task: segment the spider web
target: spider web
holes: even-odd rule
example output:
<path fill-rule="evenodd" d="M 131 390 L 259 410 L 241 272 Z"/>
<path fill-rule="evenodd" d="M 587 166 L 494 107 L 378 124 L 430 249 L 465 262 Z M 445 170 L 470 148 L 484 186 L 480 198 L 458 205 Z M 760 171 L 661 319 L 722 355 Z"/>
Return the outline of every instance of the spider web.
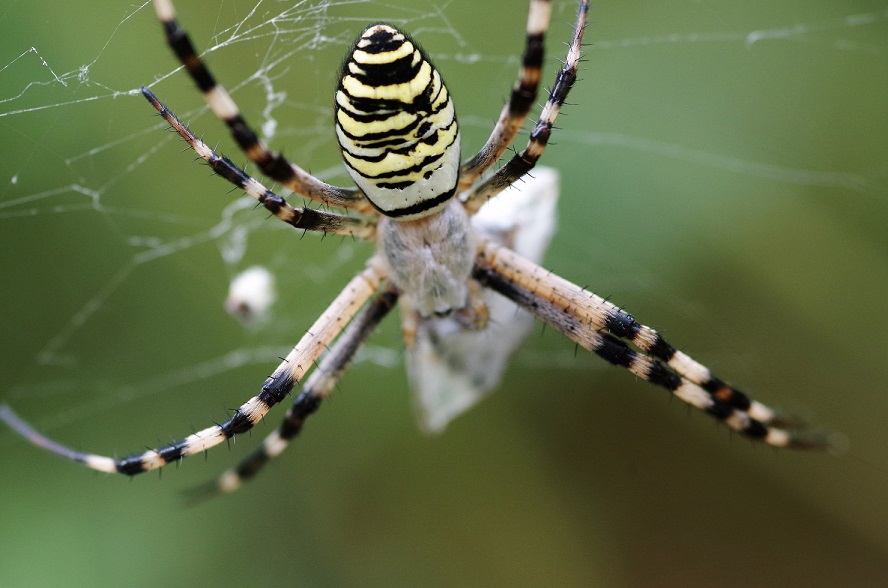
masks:
<path fill-rule="evenodd" d="M 35 312 L 19 312 L 24 327 L 51 309 L 51 317 L 15 358 L 13 372 L 61 373 L 82 367 L 88 352 L 80 341 L 84 331 L 107 328 L 109 305 L 148 311 L 146 299 L 123 301 L 124 295 L 158 266 L 177 267 L 179 280 L 211 281 L 217 295 L 190 303 L 213 304 L 225 283 L 215 278 L 220 270 L 231 276 L 258 257 L 278 274 L 298 268 L 299 279 L 281 285 L 326 284 L 351 271 L 369 249 L 343 241 L 323 252 L 312 238 L 281 246 L 288 228 L 268 223 L 246 198 L 213 198 L 227 187 L 184 164 L 177 141 L 141 102 L 138 87 L 145 82 L 223 152 L 244 160 L 203 106 L 190 81 L 176 67 L 163 44 L 149 2 L 119 14 L 85 4 L 40 32 L 32 25 L 22 44 L 8 39 L 0 73 L 4 93 L 0 98 L 0 117 L 7 135 L 2 161 L 0 218 L 10 242 L 31 245 L 7 248 L 8 295 L 19 302 L 48 289 L 54 296 Z M 469 42 L 453 24 L 458 5 L 397 6 L 390 2 L 221 3 L 208 8 L 179 5 L 180 17 L 215 70 L 263 137 L 328 181 L 347 183 L 336 156 L 327 101 L 343 50 L 360 27 L 381 13 L 428 45 L 445 48 L 434 55 L 442 70 L 477 77 L 479 70 L 494 71 L 506 82 L 490 89 L 497 109 L 518 60 L 504 49 L 495 53 L 480 41 Z M 762 45 L 786 45 L 785 55 L 809 46 L 838 58 L 879 61 L 886 53 L 884 34 L 888 14 L 873 2 L 870 10 L 848 6 L 821 17 L 770 25 L 779 19 L 765 12 L 747 24 L 750 15 L 723 15 L 713 5 L 709 28 L 615 38 L 600 31 L 596 23 L 609 16 L 605 8 L 592 13 L 594 56 L 673 48 L 728 47 L 731 51 L 753 53 Z M 751 159 L 625 131 L 592 131 L 567 127 L 556 139 L 570 148 L 608 148 L 794 186 L 880 196 L 885 169 L 837 170 L 779 161 L 785 153 Z M 268 359 L 266 346 L 238 349 L 182 370 L 183 379 Z M 487 107 L 484 115 L 462 114 L 468 145 L 478 144 L 497 110 Z M 288 338 L 299 328 L 281 312 L 270 330 Z M 558 6 L 552 38 L 568 23 L 572 7 Z M 523 14 L 513 14 L 512 45 L 519 47 Z M 169 288 L 160 315 L 181 302 L 176 290 Z M 30 396 L 30 384 L 13 384 L 11 399 Z M 154 360 L 141 352 L 126 361 L 153 367 Z M 616 269 L 620 280 L 643 267 Z M 635 286 L 653 292 L 664 285 L 640 283 Z M 91 35 L 69 22 L 90 22 Z M 558 354 L 524 361 L 558 362 Z M 398 363 L 396 358 L 384 353 L 377 355 L 386 364 Z M 592 80 L 592 85 L 611 84 L 606 80 Z M 33 280 L 37 271 L 47 282 Z"/>
<path fill-rule="evenodd" d="M 742 331 L 752 310 L 720 322 L 719 316 L 769 301 L 762 314 L 777 316 L 815 341 L 851 347 L 855 340 L 834 334 L 848 322 L 827 312 L 845 299 L 888 332 L 876 293 L 886 291 L 888 127 L 884 98 L 888 82 L 888 4 L 881 2 L 750 3 L 669 1 L 592 8 L 585 78 L 571 97 L 547 163 L 559 167 L 564 177 L 562 230 L 550 258 L 555 270 L 603 294 L 619 294 L 640 318 L 656 317 L 657 325 L 699 324 L 680 333 L 682 341 L 709 341 L 694 348 L 738 378 L 760 369 L 759 390 L 770 380 L 755 334 L 768 320 Z M 5 398 L 48 432 L 73 431 L 83 443 L 106 448 L 114 432 L 93 433 L 87 424 L 124 405 L 154 412 L 172 400 L 200 420 L 210 408 L 235 405 L 250 395 L 266 370 L 287 350 L 371 251 L 367 244 L 293 234 L 195 164 L 138 93 L 144 83 L 211 144 L 240 163 L 245 160 L 170 56 L 150 4 L 57 3 L 13 2 L 0 17 L 7 25 L 0 57 L 0 225 L 2 232 Z M 265 140 L 326 181 L 347 185 L 333 137 L 330 98 L 343 52 L 363 25 L 383 18 L 409 31 L 426 47 L 452 87 L 467 147 L 481 145 L 518 69 L 525 14 L 510 3 L 333 1 L 178 1 L 179 18 L 215 73 Z M 255 263 L 272 269 L 281 295 L 269 320 L 246 329 L 222 307 L 230 278 Z M 602 366 L 576 360 L 555 336 L 517 358 L 522 369 L 580 372 Z M 390 324 L 362 357 L 399 373 L 391 387 L 405 387 L 397 329 Z M 556 2 L 549 54 L 558 58 L 574 12 L 571 2 Z M 156 423 L 125 424 L 130 443 L 156 435 Z M 731 301 L 712 281 L 742 281 Z M 805 402 L 839 410 L 824 391 Z M 876 391 L 870 371 L 854 387 Z M 822 245 L 811 261 L 801 241 Z M 818 272 L 831 273 L 836 279 L 818 283 Z M 225 389 L 224 399 L 198 392 Z M 403 393 L 390 401 L 407 409 Z"/>

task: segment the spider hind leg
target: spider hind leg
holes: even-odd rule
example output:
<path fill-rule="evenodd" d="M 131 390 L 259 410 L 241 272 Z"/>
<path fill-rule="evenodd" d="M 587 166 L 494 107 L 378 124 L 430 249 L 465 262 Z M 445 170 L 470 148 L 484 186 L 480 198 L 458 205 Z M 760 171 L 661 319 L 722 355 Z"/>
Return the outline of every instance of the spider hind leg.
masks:
<path fill-rule="evenodd" d="M 322 204 L 335 207 L 356 210 L 363 213 L 371 213 L 371 207 L 359 190 L 335 187 L 319 180 L 297 165 L 289 161 L 282 155 L 271 150 L 261 141 L 242 115 L 236 103 L 222 85 L 218 84 L 208 68 L 198 54 L 187 33 L 176 20 L 176 13 L 172 0 L 154 0 L 155 13 L 162 24 L 169 46 L 204 96 L 205 100 L 215 115 L 229 127 L 232 136 L 250 160 L 268 177 L 300 195 Z"/>

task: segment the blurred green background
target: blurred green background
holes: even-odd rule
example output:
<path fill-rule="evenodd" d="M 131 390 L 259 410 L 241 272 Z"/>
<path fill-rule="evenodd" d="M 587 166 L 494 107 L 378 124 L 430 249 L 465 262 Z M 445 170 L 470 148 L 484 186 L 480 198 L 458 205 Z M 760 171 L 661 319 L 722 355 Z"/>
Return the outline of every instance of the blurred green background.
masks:
<path fill-rule="evenodd" d="M 776 451 L 752 445 L 621 370 L 607 367 L 550 330 L 537 330 L 514 360 L 500 391 L 458 420 L 439 438 L 425 438 L 413 425 L 397 321 L 391 318 L 371 341 L 370 355 L 350 371 L 292 450 L 239 493 L 189 509 L 179 493 L 222 472 L 254 447 L 284 411 L 231 447 L 131 480 L 92 473 L 36 450 L 0 428 L 0 584 L 7 586 L 261 584 L 273 586 L 690 586 L 876 586 L 888 579 L 888 396 L 888 231 L 888 2 L 884 1 L 670 1 L 598 2 L 591 11 L 585 67 L 544 160 L 563 174 L 560 228 L 546 262 L 551 269 L 619 303 L 701 361 L 766 402 L 799 410 L 850 438 L 851 452 L 839 457 Z M 244 161 L 172 60 L 150 6 L 100 2 L 15 1 L 0 9 L 0 215 L 3 324 L 0 397 L 50 435 L 79 449 L 118 455 L 177 438 L 219 419 L 251 394 L 370 252 L 369 246 L 335 238 L 300 237 L 232 194 L 169 135 L 136 90 L 146 82 L 208 142 Z M 466 154 L 484 141 L 514 78 L 523 41 L 526 2 L 275 2 L 182 0 L 179 16 L 253 123 L 267 129 L 276 148 L 330 181 L 344 183 L 332 130 L 331 99 L 339 64 L 352 38 L 369 22 L 386 19 L 415 33 L 443 72 L 460 112 Z M 271 323 L 247 329 L 223 312 L 229 277 L 251 264 L 265 264 L 277 275 L 280 297 Z M 551 80 L 571 31 L 573 2 L 556 0 L 545 80 Z"/>

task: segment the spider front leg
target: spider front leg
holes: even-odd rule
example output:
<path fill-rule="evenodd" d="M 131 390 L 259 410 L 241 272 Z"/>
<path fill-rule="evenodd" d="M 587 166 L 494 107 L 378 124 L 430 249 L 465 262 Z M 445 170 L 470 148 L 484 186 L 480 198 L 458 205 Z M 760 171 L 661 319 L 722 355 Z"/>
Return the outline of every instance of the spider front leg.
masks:
<path fill-rule="evenodd" d="M 164 28 L 168 44 L 192 78 L 214 114 L 228 126 L 233 137 L 247 156 L 265 175 L 296 193 L 322 204 L 369 213 L 372 209 L 359 190 L 332 186 L 316 178 L 278 153 L 269 150 L 245 120 L 235 102 L 222 85 L 218 84 L 197 53 L 186 31 L 177 23 L 175 9 L 171 0 L 154 0 L 156 13 Z"/>
<path fill-rule="evenodd" d="M 328 354 L 324 355 L 301 389 L 277 430 L 266 437 L 262 445 L 234 468 L 227 470 L 216 480 L 196 489 L 194 497 L 207 498 L 215 494 L 232 492 L 238 489 L 244 481 L 253 477 L 272 459 L 280 455 L 299 434 L 306 419 L 318 409 L 322 401 L 330 394 L 353 359 L 357 351 L 397 302 L 398 294 L 393 290 L 386 290 L 365 306 L 338 338 Z"/>
<path fill-rule="evenodd" d="M 236 435 L 248 431 L 267 414 L 271 407 L 283 400 L 367 301 L 377 291 L 384 276 L 372 259 L 370 264 L 352 280 L 318 319 L 263 385 L 259 393 L 240 406 L 228 420 L 161 447 L 120 459 L 80 452 L 62 445 L 42 435 L 22 419 L 7 405 L 0 405 L 0 420 L 34 444 L 51 452 L 99 471 L 132 475 L 159 468 L 194 454 L 205 451 Z"/>
<path fill-rule="evenodd" d="M 637 322 L 632 316 L 609 302 L 550 272 L 513 252 L 490 241 L 483 241 L 480 246 L 473 276 L 482 283 L 510 299 L 544 322 L 613 365 L 623 367 L 638 377 L 665 389 L 685 402 L 713 416 L 747 437 L 778 447 L 840 451 L 845 442 L 840 435 L 805 430 L 805 423 L 751 399 L 744 393 L 712 375 L 709 370 L 672 346 L 656 331 Z M 622 339 L 626 339 L 642 351 L 634 351 Z"/>

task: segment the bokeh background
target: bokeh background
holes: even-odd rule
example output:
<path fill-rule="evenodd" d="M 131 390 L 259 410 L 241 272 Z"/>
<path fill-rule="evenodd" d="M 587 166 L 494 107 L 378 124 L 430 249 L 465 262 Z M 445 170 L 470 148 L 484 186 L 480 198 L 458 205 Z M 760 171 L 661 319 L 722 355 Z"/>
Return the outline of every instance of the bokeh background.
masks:
<path fill-rule="evenodd" d="M 888 396 L 888 231 L 888 1 L 666 1 L 598 2 L 591 11 L 585 67 L 544 160 L 563 173 L 560 228 L 546 261 L 549 268 L 623 305 L 686 351 L 768 403 L 796 409 L 850 438 L 851 450 L 842 457 L 777 451 L 753 445 L 622 371 L 605 366 L 550 330 L 535 330 L 505 377 L 501 389 L 435 439 L 422 436 L 413 423 L 396 319 L 388 321 L 292 450 L 241 492 L 189 509 L 180 493 L 216 475 L 255 446 L 283 412 L 233 446 L 133 480 L 96 474 L 38 451 L 0 428 L 0 585 L 21 586 L 248 584 L 300 586 L 690 586 L 878 586 L 888 578 Z M 169 54 L 149 4 L 15 0 L 0 10 L 0 210 L 1 398 L 53 437 L 83 450 L 119 455 L 177 438 L 217 420 L 248 397 L 370 252 L 363 243 L 295 234 L 232 194 L 169 135 L 136 90 L 145 82 L 213 145 L 244 162 Z M 332 132 L 331 99 L 339 64 L 352 38 L 369 22 L 386 19 L 411 30 L 436 60 L 457 102 L 466 150 L 483 143 L 514 78 L 523 41 L 524 1 L 277 2 L 181 0 L 180 17 L 247 114 L 287 155 L 333 182 L 345 182 Z M 255 263 L 276 273 L 280 295 L 270 322 L 246 329 L 222 309 L 230 276 Z M 545 80 L 551 80 L 570 34 L 574 3 L 556 0 Z"/>

